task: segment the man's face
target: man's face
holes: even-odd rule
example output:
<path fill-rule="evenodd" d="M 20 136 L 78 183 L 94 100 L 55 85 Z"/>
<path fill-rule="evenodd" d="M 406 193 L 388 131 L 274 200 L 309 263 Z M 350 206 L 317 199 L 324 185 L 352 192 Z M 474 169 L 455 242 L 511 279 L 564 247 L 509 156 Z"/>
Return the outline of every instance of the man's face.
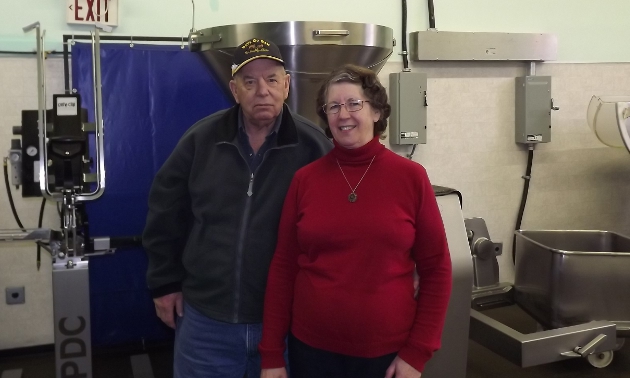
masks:
<path fill-rule="evenodd" d="M 280 114 L 284 101 L 288 96 L 289 91 L 290 77 L 285 71 L 283 66 L 278 62 L 268 59 L 261 58 L 252 61 L 241 68 L 233 79 L 229 83 L 231 91 L 237 103 L 241 105 L 246 120 L 254 124 L 265 124 L 274 120 Z"/>

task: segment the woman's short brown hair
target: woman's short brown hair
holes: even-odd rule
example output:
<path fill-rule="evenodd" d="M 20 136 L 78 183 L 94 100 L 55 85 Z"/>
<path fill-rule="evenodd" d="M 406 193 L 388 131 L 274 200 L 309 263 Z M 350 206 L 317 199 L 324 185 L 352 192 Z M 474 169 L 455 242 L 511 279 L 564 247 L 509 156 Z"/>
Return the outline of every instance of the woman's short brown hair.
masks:
<path fill-rule="evenodd" d="M 316 103 L 316 111 L 320 118 L 328 125 L 327 115 L 322 108 L 326 103 L 329 88 L 332 84 L 343 83 L 353 83 L 361 86 L 370 105 L 374 110 L 380 113 L 379 120 L 374 123 L 374 136 L 380 136 L 386 131 L 387 125 L 387 119 L 391 112 L 391 107 L 388 103 L 387 92 L 378 79 L 375 72 L 367 68 L 351 64 L 346 64 L 330 73 L 323 83 L 318 92 Z M 327 136 L 332 139 L 332 135 L 328 126 L 325 131 Z"/>

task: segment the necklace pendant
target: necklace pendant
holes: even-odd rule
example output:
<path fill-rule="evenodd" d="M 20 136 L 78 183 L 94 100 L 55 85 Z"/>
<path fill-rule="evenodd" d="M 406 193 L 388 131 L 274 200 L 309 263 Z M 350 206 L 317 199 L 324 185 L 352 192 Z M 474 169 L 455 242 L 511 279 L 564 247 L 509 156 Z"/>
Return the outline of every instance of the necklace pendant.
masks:
<path fill-rule="evenodd" d="M 356 193 L 353 192 L 349 194 L 348 197 L 349 202 L 353 203 L 357 200 L 357 196 Z"/>

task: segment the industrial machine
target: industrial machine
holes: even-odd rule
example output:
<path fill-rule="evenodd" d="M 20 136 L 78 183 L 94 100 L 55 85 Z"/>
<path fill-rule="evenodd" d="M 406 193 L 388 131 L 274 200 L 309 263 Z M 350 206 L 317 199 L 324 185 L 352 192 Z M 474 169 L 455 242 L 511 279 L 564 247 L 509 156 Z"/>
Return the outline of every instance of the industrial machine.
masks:
<path fill-rule="evenodd" d="M 228 25 L 218 26 L 191 32 L 189 36 L 190 51 L 199 51 L 218 78 L 227 96 L 232 97 L 228 84 L 231 79 L 230 67 L 234 50 L 242 42 L 251 38 L 266 38 L 273 41 L 279 48 L 284 59 L 287 72 L 291 75 L 291 87 L 287 103 L 294 111 L 316 123 L 320 122 L 314 107 L 317 92 L 324 78 L 334 69 L 346 63 L 351 63 L 367 67 L 378 73 L 392 53 L 395 42 L 391 28 L 379 25 L 347 22 L 287 21 Z"/>
<path fill-rule="evenodd" d="M 25 33 L 35 29 L 37 42 L 37 59 L 38 111 L 23 111 L 22 126 L 14 129 L 15 134 L 21 135 L 23 140 L 14 140 L 10 155 L 16 185 L 23 185 L 23 195 L 28 196 L 42 195 L 46 200 L 55 201 L 60 208 L 61 224 L 60 230 L 36 229 L 0 230 L 0 242 L 32 241 L 52 255 L 53 266 L 52 279 L 54 310 L 56 377 L 78 376 L 92 377 L 88 255 L 112 253 L 107 238 L 90 239 L 82 203 L 100 198 L 105 188 L 105 167 L 103 155 L 103 128 L 100 71 L 99 36 L 98 28 L 92 36 L 95 123 L 86 123 L 86 111 L 81 106 L 81 97 L 76 94 L 53 95 L 53 110 L 47 110 L 44 65 L 44 35 L 38 22 L 24 28 Z M 90 134 L 93 135 L 94 159 L 90 153 Z"/>
<path fill-rule="evenodd" d="M 465 220 L 474 266 L 475 283 L 471 301 L 470 338 L 521 367 L 528 367 L 578 357 L 586 358 L 592 366 L 600 368 L 606 367 L 612 362 L 613 352 L 622 347 L 630 329 L 628 322 L 629 309 L 626 302 L 618 298 L 626 298 L 628 284 L 624 282 L 630 258 L 630 238 L 614 233 L 602 231 L 534 231 L 516 230 L 516 259 L 514 284 L 499 282 L 496 258 L 501 252 L 500 245 L 491 241 L 484 219 L 473 218 Z M 539 324 L 537 332 L 522 333 L 484 314 L 484 310 L 517 304 Z"/>
<path fill-rule="evenodd" d="M 469 303 L 472 292 L 473 282 L 473 265 L 470 254 L 462 210 L 462 198 L 459 192 L 450 188 L 438 186 L 433 186 L 444 225 L 452 263 L 452 289 L 446 316 L 441 342 L 441 347 L 427 363 L 421 377 L 434 378 L 448 377 L 457 378 L 465 378 L 467 365 L 469 325 L 470 310 Z"/>

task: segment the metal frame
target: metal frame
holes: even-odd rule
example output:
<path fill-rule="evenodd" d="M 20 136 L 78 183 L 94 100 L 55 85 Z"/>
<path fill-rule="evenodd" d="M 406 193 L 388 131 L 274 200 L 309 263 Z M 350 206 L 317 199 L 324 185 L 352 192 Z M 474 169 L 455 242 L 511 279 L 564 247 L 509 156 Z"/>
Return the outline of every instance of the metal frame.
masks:
<path fill-rule="evenodd" d="M 616 325 L 606 321 L 596 321 L 580 325 L 555 329 L 527 334 L 523 334 L 487 316 L 476 310 L 471 309 L 470 320 L 470 338 L 485 347 L 521 367 L 529 367 L 564 360 L 568 358 L 583 357 L 596 353 L 614 350 L 616 346 Z"/>
<path fill-rule="evenodd" d="M 45 31 L 40 33 L 40 24 L 37 22 L 24 28 L 24 33 L 36 28 L 37 47 L 38 95 L 38 109 L 39 113 L 38 122 L 39 133 L 40 167 L 39 181 L 42 194 L 46 199 L 65 202 L 65 196 L 61 193 L 52 193 L 49 189 L 48 160 L 47 148 L 46 111 L 46 100 L 44 52 L 44 39 Z M 96 141 L 97 187 L 93 192 L 85 194 L 73 195 L 74 201 L 85 201 L 97 199 L 103 194 L 105 187 L 105 179 L 103 131 L 102 104 L 101 81 L 100 52 L 100 35 L 97 27 L 94 33 L 91 33 L 92 45 L 95 110 L 95 135 Z"/>
<path fill-rule="evenodd" d="M 142 36 L 138 37 L 128 36 L 108 36 L 100 36 L 100 40 L 107 41 L 127 41 L 131 42 L 135 41 L 152 42 L 181 42 L 183 48 L 188 45 L 188 37 L 150 37 Z M 92 38 L 88 35 L 67 35 L 63 34 L 63 48 L 64 70 L 64 84 L 65 92 L 69 94 L 71 91 L 70 85 L 69 58 L 70 53 L 68 45 L 74 43 L 68 41 L 81 40 L 87 40 Z"/>

